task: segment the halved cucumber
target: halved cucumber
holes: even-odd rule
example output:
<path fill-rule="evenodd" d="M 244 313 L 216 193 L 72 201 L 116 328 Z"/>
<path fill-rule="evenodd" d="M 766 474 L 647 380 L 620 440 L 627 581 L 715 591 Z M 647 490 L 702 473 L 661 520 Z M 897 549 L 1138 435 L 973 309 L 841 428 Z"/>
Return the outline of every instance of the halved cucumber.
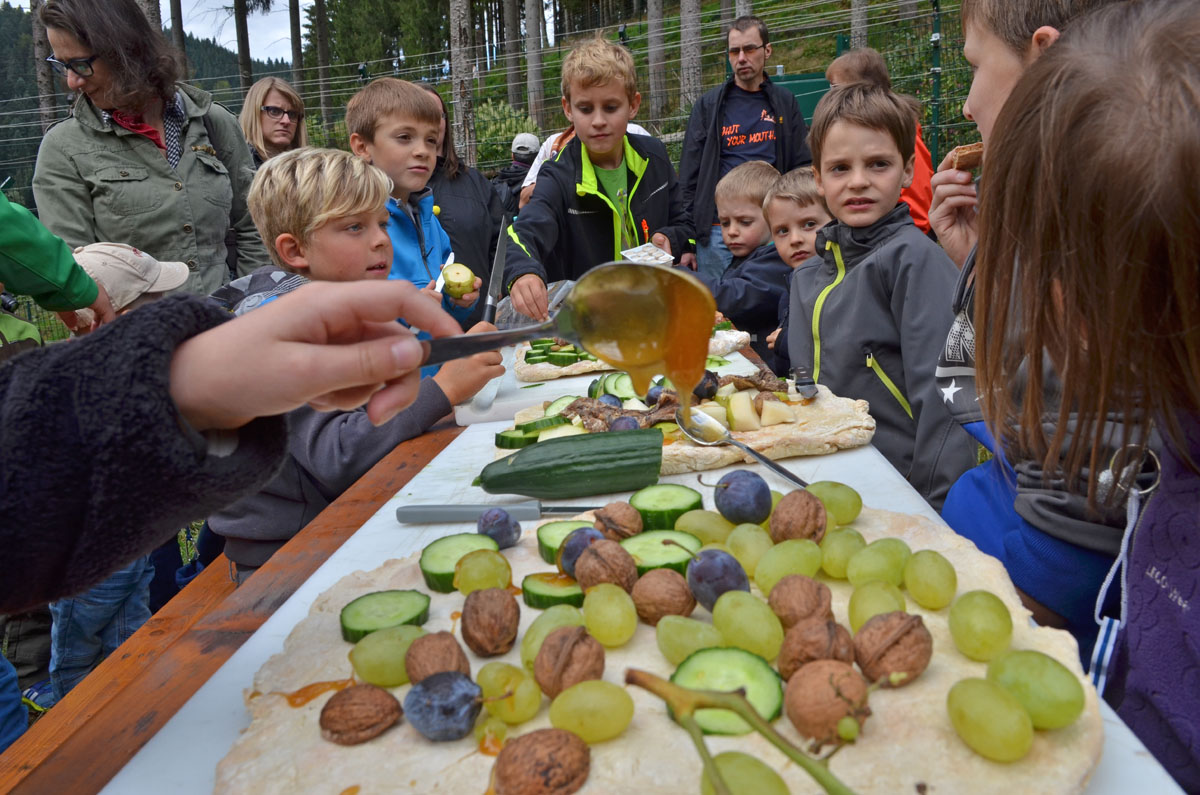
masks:
<path fill-rule="evenodd" d="M 548 357 L 547 362 L 552 365 L 559 366 L 567 366 L 578 361 L 578 354 L 573 351 L 555 351 L 551 350 L 547 355 Z"/>
<path fill-rule="evenodd" d="M 525 364 L 531 364 L 544 363 L 548 361 L 548 356 L 541 354 L 527 354 L 524 360 Z"/>
<path fill-rule="evenodd" d="M 351 643 L 356 643 L 368 634 L 378 630 L 406 624 L 421 625 L 428 619 L 430 596 L 415 590 L 389 590 L 370 593 L 354 599 L 341 610 L 340 621 L 343 639 Z"/>
<path fill-rule="evenodd" d="M 566 536 L 580 527 L 591 527 L 594 523 L 584 520 L 560 520 L 546 523 L 538 527 L 537 534 L 539 555 L 549 564 L 555 565 L 557 561 L 557 553 Z"/>
<path fill-rule="evenodd" d="M 538 438 L 538 432 L 527 433 L 517 429 L 509 429 L 499 432 L 495 436 L 495 445 L 502 449 L 521 449 L 537 442 Z"/>
<path fill-rule="evenodd" d="M 740 688 L 744 689 L 746 698 L 764 720 L 771 722 L 781 714 L 783 701 L 782 679 L 764 658 L 750 652 L 735 648 L 706 648 L 693 653 L 680 664 L 671 678 L 672 683 L 693 689 L 731 692 Z M 718 709 L 700 709 L 695 712 L 696 722 L 706 734 L 742 735 L 752 730 L 744 720 L 731 711 Z"/>
<path fill-rule="evenodd" d="M 456 564 L 466 554 L 481 549 L 499 550 L 497 542 L 488 536 L 477 533 L 463 533 L 444 537 L 429 544 L 422 551 L 419 561 L 419 566 L 427 586 L 432 590 L 442 593 L 451 593 L 454 589 L 453 582 Z"/>
<path fill-rule="evenodd" d="M 574 395 L 567 395 L 556 399 L 547 406 L 545 412 L 545 417 L 549 417 L 558 415 L 569 405 L 581 397 Z"/>
<path fill-rule="evenodd" d="M 535 432 L 560 425 L 567 424 L 571 421 L 568 418 L 556 413 L 553 415 L 549 415 L 522 423 L 516 424 L 516 430 L 526 433 L 531 432 Z"/>
<path fill-rule="evenodd" d="M 526 576 L 523 580 L 521 586 L 524 601 L 527 605 L 536 609 L 544 609 L 560 604 L 567 604 L 582 608 L 584 597 L 582 589 L 574 579 L 558 572 L 542 572 Z"/>
<path fill-rule="evenodd" d="M 641 515 L 644 529 L 673 529 L 677 519 L 688 511 L 703 508 L 703 498 L 699 492 L 691 488 L 676 484 L 656 484 L 642 489 L 632 495 L 629 502 Z"/>
<path fill-rule="evenodd" d="M 583 427 L 568 423 L 545 429 L 539 432 L 538 441 L 568 436 L 585 434 L 587 431 Z"/>
<path fill-rule="evenodd" d="M 691 554 L 699 551 L 702 545 L 700 539 L 689 533 L 672 530 L 648 530 L 622 540 L 620 544 L 634 559 L 639 576 L 655 568 L 671 568 L 686 576 L 687 565 L 691 558 Z M 670 541 L 675 543 L 664 543 Z"/>

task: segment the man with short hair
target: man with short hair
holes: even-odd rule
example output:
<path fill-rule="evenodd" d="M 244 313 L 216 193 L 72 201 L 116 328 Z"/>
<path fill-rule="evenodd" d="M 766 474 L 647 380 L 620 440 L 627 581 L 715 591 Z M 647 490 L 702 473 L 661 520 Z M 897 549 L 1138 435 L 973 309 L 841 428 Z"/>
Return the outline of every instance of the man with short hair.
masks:
<path fill-rule="evenodd" d="M 679 177 L 683 199 L 696 227 L 697 263 L 701 272 L 717 278 L 731 262 L 731 254 L 723 243 L 715 206 L 715 187 L 720 178 L 741 163 L 759 160 L 771 163 L 781 174 L 812 162 L 806 140 L 807 128 L 793 93 L 772 83 L 763 72 L 771 52 L 766 24 L 754 16 L 742 16 L 734 21 L 727 35 L 727 50 L 734 78 L 703 95 L 693 106 L 683 145 Z"/>
<path fill-rule="evenodd" d="M 535 135 L 527 132 L 521 132 L 513 140 L 511 149 L 512 159 L 510 165 L 500 170 L 490 181 L 499 196 L 506 212 L 515 215 L 519 209 L 519 196 L 522 185 L 542 144 Z"/>

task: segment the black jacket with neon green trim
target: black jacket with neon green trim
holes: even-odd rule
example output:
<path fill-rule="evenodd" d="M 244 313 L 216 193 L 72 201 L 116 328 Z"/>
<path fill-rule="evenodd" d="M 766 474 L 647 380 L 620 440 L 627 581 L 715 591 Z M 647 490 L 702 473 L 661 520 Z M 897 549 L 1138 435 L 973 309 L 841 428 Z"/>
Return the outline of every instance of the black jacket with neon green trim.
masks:
<path fill-rule="evenodd" d="M 531 199 L 510 228 L 510 240 L 506 250 L 505 284 L 510 285 L 524 274 L 535 273 L 547 283 L 565 279 L 575 279 L 594 266 L 622 257 L 618 211 L 598 185 L 595 171 L 578 138 L 574 139 L 553 160 L 543 164 Z M 692 249 L 689 241 L 694 235 L 689 217 L 683 207 L 675 172 L 664 145 L 656 139 L 639 135 L 625 135 L 625 160 L 629 182 L 628 208 L 637 237 L 636 244 L 646 243 L 657 232 L 667 235 L 675 258 Z"/>
<path fill-rule="evenodd" d="M 939 510 L 953 481 L 976 463 L 976 443 L 951 416 L 935 381 L 935 368 L 953 318 L 951 302 L 958 271 L 948 256 L 913 224 L 906 205 L 901 204 L 870 227 L 856 228 L 834 221 L 817 232 L 816 255 L 799 266 L 790 282 L 787 348 L 792 366 L 810 366 L 816 380 L 841 397 L 867 400 L 877 425 L 873 444 L 925 499 Z"/>

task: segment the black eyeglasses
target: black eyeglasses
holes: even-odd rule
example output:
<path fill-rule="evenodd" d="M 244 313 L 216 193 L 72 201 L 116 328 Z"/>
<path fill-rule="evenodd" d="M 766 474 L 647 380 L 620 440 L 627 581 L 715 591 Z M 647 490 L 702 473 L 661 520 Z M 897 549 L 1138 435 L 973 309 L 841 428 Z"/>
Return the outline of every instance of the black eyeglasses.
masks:
<path fill-rule="evenodd" d="M 286 110 L 275 106 L 264 105 L 260 107 L 260 110 L 267 113 L 270 118 L 277 120 L 286 115 L 291 121 L 296 122 L 303 119 L 304 115 L 303 111 Z"/>
<path fill-rule="evenodd" d="M 737 57 L 743 53 L 748 56 L 763 48 L 764 45 L 752 44 L 748 44 L 740 47 L 732 46 L 728 50 L 729 57 Z"/>
<path fill-rule="evenodd" d="M 99 58 L 99 55 L 93 55 L 89 57 L 72 59 L 65 62 L 57 59 L 52 56 L 45 59 L 54 69 L 59 74 L 65 76 L 68 70 L 81 77 L 91 77 L 94 73 L 93 62 Z"/>

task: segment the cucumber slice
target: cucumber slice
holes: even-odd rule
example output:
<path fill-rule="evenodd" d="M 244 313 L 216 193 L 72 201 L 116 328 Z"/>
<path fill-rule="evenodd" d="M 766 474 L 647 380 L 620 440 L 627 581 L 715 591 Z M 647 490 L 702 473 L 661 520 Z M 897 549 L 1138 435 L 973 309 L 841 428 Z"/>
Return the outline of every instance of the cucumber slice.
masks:
<path fill-rule="evenodd" d="M 600 394 L 615 394 L 615 386 L 617 379 L 624 373 L 618 372 L 610 373 L 602 377 L 603 385 Z"/>
<path fill-rule="evenodd" d="M 673 529 L 678 518 L 689 511 L 703 508 L 703 498 L 699 492 L 691 488 L 676 484 L 656 484 L 642 489 L 632 495 L 629 502 L 641 514 L 644 529 Z"/>
<path fill-rule="evenodd" d="M 609 392 L 622 400 L 633 399 L 638 397 L 633 385 L 632 379 L 627 373 L 621 372 L 616 374 L 616 377 L 611 384 L 606 381 L 606 386 Z"/>
<path fill-rule="evenodd" d="M 700 539 L 689 533 L 672 530 L 648 530 L 620 541 L 621 546 L 633 557 L 640 576 L 655 568 L 671 568 L 686 576 L 687 565 L 691 558 L 691 554 L 699 551 L 702 545 Z M 664 542 L 669 540 L 675 542 L 668 544 Z"/>
<path fill-rule="evenodd" d="M 543 344 L 539 344 L 535 345 L 531 345 L 530 352 L 544 354 L 548 353 L 551 350 L 552 346 Z"/>
<path fill-rule="evenodd" d="M 428 619 L 430 596 L 415 590 L 388 590 L 370 593 L 354 599 L 341 610 L 340 621 L 343 639 L 354 644 L 374 631 L 406 624 L 421 625 Z"/>
<path fill-rule="evenodd" d="M 548 361 L 548 356 L 540 354 L 539 355 L 527 354 L 524 360 L 526 364 L 531 364 L 544 363 Z"/>
<path fill-rule="evenodd" d="M 761 656 L 736 648 L 706 648 L 695 652 L 682 662 L 671 677 L 673 683 L 688 688 L 729 692 L 742 688 L 746 698 L 764 720 L 771 722 L 781 714 L 783 699 L 782 679 Z M 750 731 L 751 727 L 741 718 L 729 710 L 701 709 L 695 712 L 696 721 L 703 731 L 710 734 L 741 735 Z"/>
<path fill-rule="evenodd" d="M 578 361 L 578 355 L 572 351 L 549 351 L 547 362 L 552 365 L 559 366 L 567 366 Z"/>
<path fill-rule="evenodd" d="M 488 536 L 477 533 L 462 533 L 444 537 L 429 544 L 422 551 L 419 561 L 419 566 L 426 584 L 430 589 L 440 593 L 449 593 L 454 591 L 453 581 L 456 563 L 468 553 L 480 549 L 499 550 L 497 542 Z"/>
<path fill-rule="evenodd" d="M 574 352 L 577 350 L 574 345 L 569 343 L 565 344 L 551 346 L 550 350 L 552 351 L 570 352 Z"/>
<path fill-rule="evenodd" d="M 727 365 L 731 362 L 729 359 L 723 357 L 710 355 L 706 357 L 705 369 L 715 369 L 722 366 Z"/>
<path fill-rule="evenodd" d="M 573 531 L 581 527 L 591 527 L 594 523 L 584 520 L 563 520 L 545 523 L 537 529 L 538 551 L 543 560 L 550 564 L 555 565 L 557 561 L 557 553 L 564 539 Z"/>
<path fill-rule="evenodd" d="M 546 408 L 544 416 L 551 417 L 559 414 L 569 405 L 581 397 L 576 395 L 568 395 L 559 398 L 550 403 Z"/>
<path fill-rule="evenodd" d="M 540 338 L 531 341 L 530 345 L 534 347 L 549 347 L 555 345 L 556 341 L 552 338 Z"/>
<path fill-rule="evenodd" d="M 583 590 L 573 578 L 557 572 L 543 572 L 529 575 L 523 579 L 521 586 L 524 601 L 527 605 L 536 609 L 544 609 L 560 604 L 567 604 L 577 607 L 582 607 L 584 598 Z"/>
<path fill-rule="evenodd" d="M 569 423 L 569 419 L 556 413 L 552 416 L 548 415 L 516 425 L 516 430 L 526 433 L 531 432 L 538 431 Z"/>
<path fill-rule="evenodd" d="M 588 433 L 583 427 L 568 423 L 541 430 L 538 435 L 538 441 L 568 436 L 579 435 Z"/>
<path fill-rule="evenodd" d="M 602 376 L 593 380 L 589 385 L 587 392 L 587 396 L 594 399 L 599 397 L 604 394 L 604 384 L 607 376 Z"/>
<path fill-rule="evenodd" d="M 518 429 L 509 429 L 499 432 L 495 436 L 495 445 L 502 449 L 521 449 L 537 442 L 538 440 L 538 433 L 529 434 Z"/>

